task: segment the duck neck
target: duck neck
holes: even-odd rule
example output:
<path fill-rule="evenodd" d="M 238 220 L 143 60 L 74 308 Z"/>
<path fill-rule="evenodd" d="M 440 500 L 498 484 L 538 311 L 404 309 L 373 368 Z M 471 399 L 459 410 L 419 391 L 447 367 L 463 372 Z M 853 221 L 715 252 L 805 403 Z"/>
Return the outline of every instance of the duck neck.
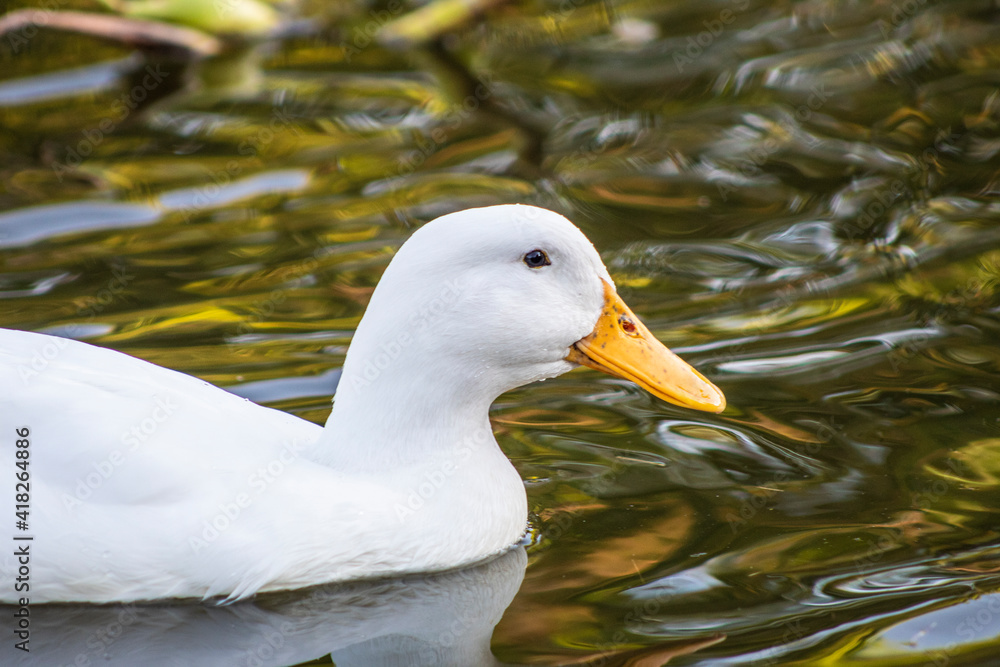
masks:
<path fill-rule="evenodd" d="M 442 456 L 469 455 L 479 452 L 491 454 L 499 452 L 488 418 L 489 407 L 499 393 L 476 385 L 475 378 L 458 378 L 435 372 L 430 372 L 414 359 L 396 358 L 378 366 L 386 357 L 357 355 L 367 361 L 356 365 L 349 354 L 336 394 L 333 407 L 316 452 L 316 460 L 337 469 L 355 474 L 373 473 L 418 466 Z"/>

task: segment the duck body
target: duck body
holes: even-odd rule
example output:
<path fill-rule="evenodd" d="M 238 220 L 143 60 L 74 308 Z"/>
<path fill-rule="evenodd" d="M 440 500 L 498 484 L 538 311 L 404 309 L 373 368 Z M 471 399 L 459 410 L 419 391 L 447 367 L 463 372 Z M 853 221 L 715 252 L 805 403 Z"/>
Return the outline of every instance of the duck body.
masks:
<path fill-rule="evenodd" d="M 284 412 L 260 406 L 195 378 L 120 353 L 71 340 L 59 340 L 59 352 L 37 376 L 24 372 L 38 351 L 55 346 L 51 336 L 0 330 L 0 385 L 18 390 L 4 396 L 2 410 L 7 433 L 29 428 L 30 511 L 28 519 L 32 573 L 26 596 L 33 602 L 74 601 L 97 602 L 182 597 L 239 599 L 257 592 L 417 571 L 438 571 L 484 559 L 517 542 L 525 530 L 527 512 L 523 483 L 491 436 L 474 435 L 417 460 L 369 473 L 343 470 L 317 461 L 323 428 Z M 3 480 L 16 479 L 13 450 L 0 463 Z M 3 573 L 14 581 L 18 561 L 8 554 Z M 489 433 L 485 415 L 477 433 Z M 4 601 L 17 601 L 8 589 Z"/>
<path fill-rule="evenodd" d="M 498 206 L 446 215 L 415 231 L 386 269 L 352 341 L 326 427 L 253 403 L 193 377 L 110 350 L 38 333 L 0 330 L 0 495 L 15 497 L 15 429 L 28 429 L 31 513 L 21 537 L 30 537 L 31 572 L 28 590 L 2 589 L 1 600 L 104 602 L 167 598 L 240 599 L 264 591 L 301 588 L 322 583 L 450 569 L 491 558 L 520 541 L 527 524 L 524 483 L 491 434 L 488 407 L 502 392 L 585 364 L 634 380 L 669 400 L 701 409 L 722 409 L 722 393 L 661 346 L 663 371 L 644 373 L 655 348 L 643 348 L 631 362 L 619 364 L 605 353 L 619 344 L 596 336 L 604 321 L 624 339 L 637 336 L 622 303 L 612 309 L 613 283 L 592 245 L 574 225 L 555 213 L 525 206 Z M 14 581 L 19 563 L 10 550 L 0 561 L 4 579 Z"/>

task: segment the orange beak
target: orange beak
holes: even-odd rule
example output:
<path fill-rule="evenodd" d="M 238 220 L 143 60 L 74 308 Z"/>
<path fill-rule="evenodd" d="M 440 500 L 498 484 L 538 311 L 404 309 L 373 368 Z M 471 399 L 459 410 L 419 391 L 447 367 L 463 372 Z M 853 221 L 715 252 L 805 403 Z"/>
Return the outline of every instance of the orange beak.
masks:
<path fill-rule="evenodd" d="M 726 406 L 726 400 L 721 390 L 658 341 L 632 312 L 607 282 L 602 280 L 605 298 L 604 307 L 593 332 L 573 345 L 566 360 L 632 381 L 663 400 L 681 406 L 709 412 L 721 412 Z"/>

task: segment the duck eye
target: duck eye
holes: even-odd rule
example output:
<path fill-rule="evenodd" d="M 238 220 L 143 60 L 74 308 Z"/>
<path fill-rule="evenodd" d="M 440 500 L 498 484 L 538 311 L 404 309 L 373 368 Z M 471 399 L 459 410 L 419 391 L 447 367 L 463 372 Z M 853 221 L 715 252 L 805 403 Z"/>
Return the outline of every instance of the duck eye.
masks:
<path fill-rule="evenodd" d="M 528 267 L 534 269 L 540 268 L 552 264 L 544 250 L 536 249 L 525 254 L 523 260 Z"/>

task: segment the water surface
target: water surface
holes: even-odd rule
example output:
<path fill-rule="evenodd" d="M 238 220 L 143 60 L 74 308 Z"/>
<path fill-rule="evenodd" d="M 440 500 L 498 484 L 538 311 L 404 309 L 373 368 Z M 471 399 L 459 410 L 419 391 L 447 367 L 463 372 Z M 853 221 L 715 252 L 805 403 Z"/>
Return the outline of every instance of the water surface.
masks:
<path fill-rule="evenodd" d="M 0 90 L 0 326 L 79 338 L 178 369 L 318 423 L 324 420 L 348 344 L 375 283 L 397 247 L 424 221 L 464 207 L 521 201 L 566 213 L 595 242 L 625 298 L 658 336 L 719 384 L 730 404 L 720 416 L 666 406 L 631 384 L 584 370 L 505 394 L 491 413 L 500 443 L 524 477 L 533 514 L 523 581 L 489 639 L 491 622 L 460 641 L 462 626 L 434 634 L 441 646 L 489 645 L 496 661 L 529 665 L 982 665 L 1000 651 L 1000 106 L 1000 12 L 990 2 L 664 2 L 582 1 L 502 6 L 433 47 L 388 48 L 373 38 L 394 14 L 381 5 L 304 3 L 297 11 L 308 20 L 279 38 L 215 59 L 185 64 L 87 38 L 40 31 L 16 52 L 4 51 Z M 485 660 L 489 653 L 435 653 L 404 643 L 394 648 L 409 665 Z M 82 643 L 109 620 L 75 612 L 51 622 Z M 302 641 L 263 665 L 323 658 L 331 648 Z M 248 607 L 248 637 L 267 635 Z M 325 606 L 303 601 L 321 629 Z"/>

